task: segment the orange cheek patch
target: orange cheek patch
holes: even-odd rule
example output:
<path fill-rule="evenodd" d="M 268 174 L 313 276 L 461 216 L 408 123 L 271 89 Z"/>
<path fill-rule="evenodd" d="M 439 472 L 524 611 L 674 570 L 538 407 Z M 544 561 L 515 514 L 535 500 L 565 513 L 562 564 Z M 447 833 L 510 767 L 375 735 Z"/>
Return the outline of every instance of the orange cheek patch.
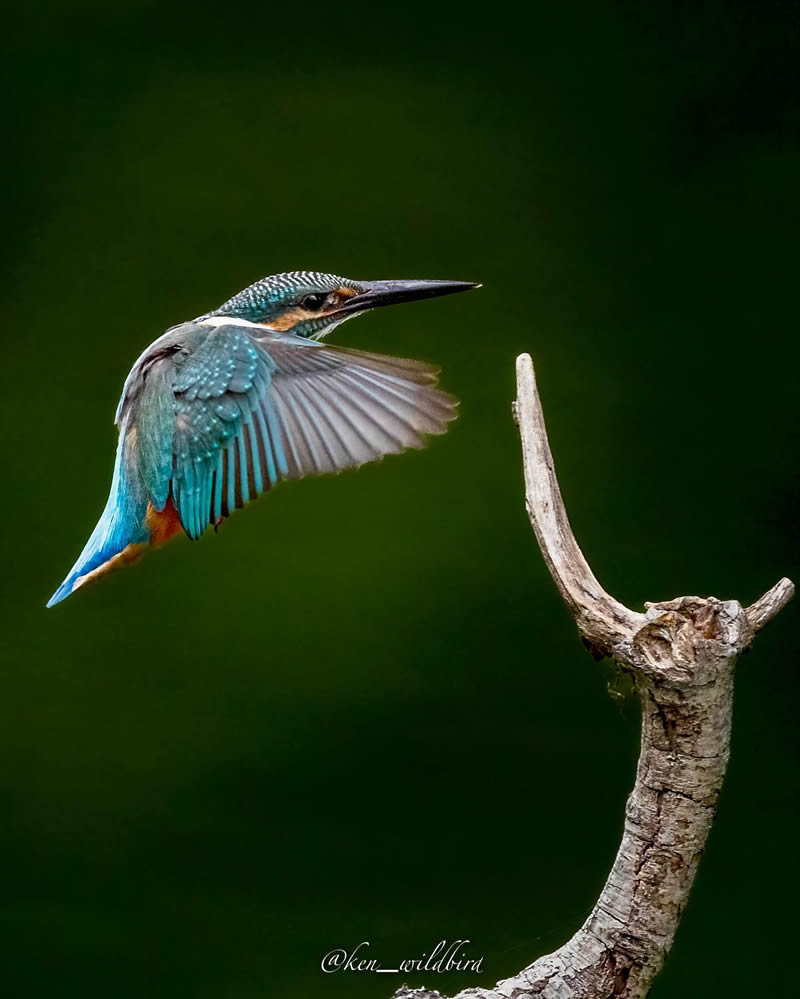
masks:
<path fill-rule="evenodd" d="M 315 318 L 315 314 L 299 307 L 290 310 L 278 317 L 262 324 L 269 329 L 277 331 L 285 331 L 289 330 L 300 322 Z"/>
<path fill-rule="evenodd" d="M 336 313 L 341 305 L 347 300 L 359 294 L 356 290 L 348 287 L 342 286 L 333 293 L 329 307 L 321 311 L 313 312 L 298 306 L 288 310 L 282 315 L 261 324 L 269 329 L 282 332 L 290 330 L 299 323 L 307 321 L 326 317 Z"/>

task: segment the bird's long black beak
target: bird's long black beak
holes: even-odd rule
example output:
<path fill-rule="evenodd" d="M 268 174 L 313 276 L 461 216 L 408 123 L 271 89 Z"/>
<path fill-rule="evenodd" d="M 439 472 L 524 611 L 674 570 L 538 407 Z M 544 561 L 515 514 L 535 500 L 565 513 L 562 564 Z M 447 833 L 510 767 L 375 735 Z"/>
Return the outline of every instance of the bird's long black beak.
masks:
<path fill-rule="evenodd" d="M 357 282 L 364 290 L 347 300 L 340 308 L 341 312 L 352 313 L 384 306 L 453 294 L 480 287 L 480 284 L 470 282 L 437 280 L 382 280 L 384 281 Z"/>

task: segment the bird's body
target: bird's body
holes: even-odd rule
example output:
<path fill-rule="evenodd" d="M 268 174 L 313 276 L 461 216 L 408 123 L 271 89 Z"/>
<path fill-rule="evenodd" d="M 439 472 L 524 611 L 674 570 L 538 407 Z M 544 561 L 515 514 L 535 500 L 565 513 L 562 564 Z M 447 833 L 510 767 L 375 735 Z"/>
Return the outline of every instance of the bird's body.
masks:
<path fill-rule="evenodd" d="M 322 344 L 320 340 L 340 322 L 372 307 L 464 290 L 474 285 L 458 282 L 356 282 L 317 272 L 293 272 L 257 282 L 214 312 L 169 329 L 138 358 L 126 380 L 116 415 L 119 437 L 111 489 L 106 508 L 73 569 L 47 605 L 58 603 L 83 584 L 139 557 L 150 546 L 157 546 L 182 530 L 193 539 L 281 480 L 341 471 L 425 443 L 424 435 L 442 433 L 455 414 L 455 399 L 436 389 L 436 371 L 423 363 Z"/>

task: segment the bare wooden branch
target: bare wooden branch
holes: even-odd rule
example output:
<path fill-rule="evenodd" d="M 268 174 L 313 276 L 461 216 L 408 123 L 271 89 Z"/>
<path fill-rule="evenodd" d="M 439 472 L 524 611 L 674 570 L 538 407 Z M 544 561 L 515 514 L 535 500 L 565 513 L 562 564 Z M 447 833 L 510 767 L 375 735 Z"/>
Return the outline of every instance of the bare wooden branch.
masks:
<path fill-rule="evenodd" d="M 475 988 L 459 993 L 457 999 L 641 999 L 662 967 L 687 900 L 712 821 L 728 761 L 735 661 L 757 633 L 794 595 L 793 583 L 784 578 L 746 610 L 737 601 L 689 596 L 646 605 L 645 614 L 628 609 L 606 593 L 595 578 L 572 533 L 555 474 L 531 358 L 522 354 L 517 360 L 517 400 L 515 411 L 521 434 L 528 514 L 548 569 L 587 643 L 609 654 L 633 677 L 642 707 L 641 751 L 634 788 L 627 802 L 622 841 L 609 877 L 588 919 L 567 943 L 492 989 Z M 393 999 L 445 999 L 439 992 L 402 987 Z"/>
<path fill-rule="evenodd" d="M 794 594 L 794 585 L 790 580 L 784 577 L 745 611 L 755 634 L 768 623 L 770 622 L 791 599 Z"/>
<path fill-rule="evenodd" d="M 576 541 L 568 520 L 555 472 L 532 362 L 529 355 L 523 354 L 517 360 L 517 397 L 515 413 L 521 435 L 527 511 L 544 559 L 557 587 L 585 638 L 609 654 L 631 631 L 643 618 L 618 602 L 600 586 Z"/>

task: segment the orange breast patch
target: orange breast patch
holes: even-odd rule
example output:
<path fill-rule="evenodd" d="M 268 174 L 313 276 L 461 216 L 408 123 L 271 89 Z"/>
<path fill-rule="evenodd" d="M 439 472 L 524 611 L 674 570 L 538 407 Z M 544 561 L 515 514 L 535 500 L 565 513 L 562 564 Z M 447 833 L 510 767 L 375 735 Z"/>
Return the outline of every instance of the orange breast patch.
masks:
<path fill-rule="evenodd" d="M 172 537 L 182 529 L 181 523 L 171 497 L 162 511 L 156 511 L 149 502 L 146 513 L 146 522 L 150 535 L 150 544 L 154 547 L 161 545 Z"/>

